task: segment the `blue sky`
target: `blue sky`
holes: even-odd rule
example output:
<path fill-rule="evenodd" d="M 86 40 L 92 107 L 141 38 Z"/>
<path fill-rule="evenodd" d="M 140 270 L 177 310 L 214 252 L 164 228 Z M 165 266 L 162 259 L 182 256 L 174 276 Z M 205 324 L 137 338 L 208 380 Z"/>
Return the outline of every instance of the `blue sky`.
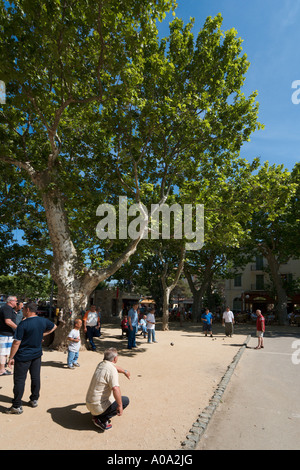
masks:
<path fill-rule="evenodd" d="M 292 88 L 292 83 L 300 78 L 300 0 L 252 0 L 248 2 L 244 0 L 177 0 L 178 6 L 175 14 L 187 23 L 191 17 L 195 18 L 194 35 L 196 36 L 202 27 L 207 16 L 214 16 L 220 12 L 223 17 L 223 30 L 235 28 L 238 34 L 243 40 L 243 50 L 247 55 L 251 64 L 248 72 L 243 92 L 248 95 L 255 90 L 259 91 L 257 99 L 260 104 L 259 121 L 265 125 L 265 129 L 252 134 L 251 141 L 243 146 L 241 156 L 250 161 L 255 157 L 260 157 L 261 162 L 267 161 L 271 164 L 284 164 L 285 168 L 291 171 L 296 162 L 300 161 L 300 105 L 293 104 L 292 95 L 296 90 Z M 167 24 L 161 26 L 162 31 L 168 31 Z M 173 18 L 170 14 L 166 22 Z"/>

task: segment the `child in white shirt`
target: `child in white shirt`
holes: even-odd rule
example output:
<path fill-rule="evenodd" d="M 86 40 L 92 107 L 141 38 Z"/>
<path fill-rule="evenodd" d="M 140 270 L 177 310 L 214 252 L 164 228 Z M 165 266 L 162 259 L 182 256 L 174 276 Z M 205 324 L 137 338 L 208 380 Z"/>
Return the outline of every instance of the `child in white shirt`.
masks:
<path fill-rule="evenodd" d="M 148 339 L 148 343 L 153 343 L 151 342 L 157 343 L 156 339 L 155 338 L 155 310 L 152 306 L 152 308 L 150 308 L 150 311 L 147 316 L 147 325 Z"/>
<path fill-rule="evenodd" d="M 74 369 L 74 366 L 78 367 L 80 366 L 78 362 L 79 352 L 81 344 L 80 335 L 80 329 L 82 325 L 82 321 L 80 319 L 76 319 L 74 323 L 74 327 L 69 334 L 67 339 L 68 339 L 69 344 L 68 345 L 68 357 L 67 361 L 69 369 Z"/>

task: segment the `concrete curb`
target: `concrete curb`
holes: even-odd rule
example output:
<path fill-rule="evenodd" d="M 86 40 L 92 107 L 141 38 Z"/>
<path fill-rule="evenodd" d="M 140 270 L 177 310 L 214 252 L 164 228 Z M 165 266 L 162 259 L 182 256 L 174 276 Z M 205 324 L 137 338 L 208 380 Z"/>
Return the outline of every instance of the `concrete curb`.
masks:
<path fill-rule="evenodd" d="M 186 440 L 181 443 L 181 450 L 193 450 L 199 442 L 201 437 L 204 433 L 214 413 L 220 402 L 232 375 L 252 335 L 249 335 L 235 356 L 218 386 L 214 394 L 210 400 L 209 405 L 201 412 L 196 421 L 192 426 L 187 435 Z"/>

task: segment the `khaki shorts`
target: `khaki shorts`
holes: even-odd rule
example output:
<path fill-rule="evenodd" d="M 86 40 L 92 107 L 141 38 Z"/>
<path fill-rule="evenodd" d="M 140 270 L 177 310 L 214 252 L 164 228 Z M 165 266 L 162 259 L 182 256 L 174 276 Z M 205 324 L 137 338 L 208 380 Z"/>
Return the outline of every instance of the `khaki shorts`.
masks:
<path fill-rule="evenodd" d="M 256 334 L 256 336 L 259 337 L 263 338 L 261 337 L 263 337 L 263 333 L 265 332 L 261 331 L 258 331 L 257 329 Z"/>

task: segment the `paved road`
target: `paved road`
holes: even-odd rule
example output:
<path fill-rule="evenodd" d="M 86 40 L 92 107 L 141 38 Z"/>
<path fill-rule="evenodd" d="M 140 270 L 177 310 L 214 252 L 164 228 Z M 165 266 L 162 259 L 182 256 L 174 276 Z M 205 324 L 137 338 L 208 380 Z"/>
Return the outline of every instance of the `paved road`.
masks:
<path fill-rule="evenodd" d="M 277 336 L 273 333 L 272 337 L 265 337 L 265 348 L 260 350 L 253 349 L 257 344 L 257 338 L 251 338 L 224 393 L 222 401 L 215 412 L 196 449 L 197 450 L 300 450 L 300 336 Z"/>

